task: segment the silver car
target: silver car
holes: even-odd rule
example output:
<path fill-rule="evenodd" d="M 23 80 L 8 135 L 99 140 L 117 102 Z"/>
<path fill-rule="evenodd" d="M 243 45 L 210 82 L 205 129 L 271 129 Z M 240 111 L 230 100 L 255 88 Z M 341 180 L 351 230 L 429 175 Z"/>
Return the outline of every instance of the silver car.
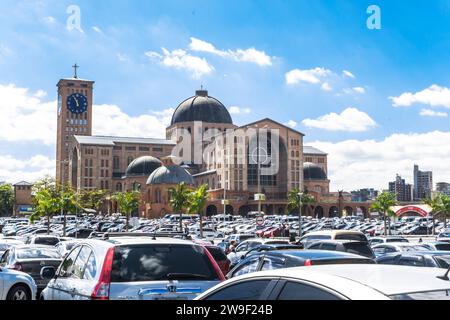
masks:
<path fill-rule="evenodd" d="M 225 279 L 213 257 L 201 246 L 189 241 L 166 238 L 136 237 L 127 236 L 100 240 L 88 239 L 75 246 L 65 258 L 57 270 L 51 267 L 43 268 L 41 272 L 42 278 L 52 278 L 41 294 L 41 299 L 46 300 L 185 300 L 192 299 Z"/>
<path fill-rule="evenodd" d="M 34 300 L 36 296 L 37 288 L 35 283 L 32 277 L 25 273 L 0 267 L 0 300 Z"/>

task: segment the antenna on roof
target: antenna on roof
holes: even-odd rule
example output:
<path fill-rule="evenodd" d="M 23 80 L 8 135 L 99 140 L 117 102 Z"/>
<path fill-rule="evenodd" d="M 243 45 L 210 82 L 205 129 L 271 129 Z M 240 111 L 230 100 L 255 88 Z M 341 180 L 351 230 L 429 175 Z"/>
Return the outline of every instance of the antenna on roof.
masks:
<path fill-rule="evenodd" d="M 442 276 L 437 276 L 437 278 L 447 281 L 448 281 L 450 280 L 448 276 L 450 272 L 450 266 L 446 273 Z"/>

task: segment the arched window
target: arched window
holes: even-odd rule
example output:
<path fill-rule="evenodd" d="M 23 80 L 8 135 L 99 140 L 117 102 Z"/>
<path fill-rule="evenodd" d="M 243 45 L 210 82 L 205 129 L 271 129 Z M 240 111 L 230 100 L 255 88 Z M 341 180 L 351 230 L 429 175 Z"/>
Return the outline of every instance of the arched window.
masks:
<path fill-rule="evenodd" d="M 116 184 L 116 190 L 117 192 L 121 192 L 122 190 L 122 185 L 120 182 Z"/>
<path fill-rule="evenodd" d="M 291 151 L 291 157 L 295 157 L 295 155 L 294 151 Z"/>
<path fill-rule="evenodd" d="M 129 156 L 131 157 L 128 157 L 127 161 L 127 165 L 128 165 L 134 160 L 133 157 Z"/>
<path fill-rule="evenodd" d="M 300 155 L 299 151 L 296 151 L 296 157 L 300 157 Z"/>

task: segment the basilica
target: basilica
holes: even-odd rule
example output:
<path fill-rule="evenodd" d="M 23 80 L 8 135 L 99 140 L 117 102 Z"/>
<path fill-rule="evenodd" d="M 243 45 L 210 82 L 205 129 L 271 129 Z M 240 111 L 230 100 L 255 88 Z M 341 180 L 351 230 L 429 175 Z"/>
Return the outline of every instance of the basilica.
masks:
<path fill-rule="evenodd" d="M 313 195 L 318 203 L 306 213 L 317 217 L 338 215 L 342 213 L 344 201 L 349 201 L 341 194 L 330 192 L 326 153 L 311 146 L 304 146 L 303 141 L 304 134 L 274 120 L 266 118 L 241 126 L 235 125 L 226 107 L 217 99 L 209 95 L 207 90 L 197 90 L 194 95 L 179 103 L 175 110 L 170 124 L 166 129 L 166 138 L 98 136 L 92 135 L 93 118 L 92 113 L 94 81 L 79 79 L 76 74 L 71 78 L 61 79 L 58 83 L 58 99 L 56 173 L 57 181 L 71 185 L 76 191 L 101 189 L 111 193 L 130 190 L 139 190 L 142 194 L 142 203 L 138 213 L 142 217 L 160 217 L 172 212 L 170 205 L 170 189 L 182 182 L 193 187 L 207 183 L 209 196 L 205 214 L 212 215 L 223 213 L 245 215 L 249 212 L 261 210 L 268 214 L 285 214 L 288 191 L 298 189 Z M 362 209 L 354 206 L 347 208 L 355 212 Z"/>

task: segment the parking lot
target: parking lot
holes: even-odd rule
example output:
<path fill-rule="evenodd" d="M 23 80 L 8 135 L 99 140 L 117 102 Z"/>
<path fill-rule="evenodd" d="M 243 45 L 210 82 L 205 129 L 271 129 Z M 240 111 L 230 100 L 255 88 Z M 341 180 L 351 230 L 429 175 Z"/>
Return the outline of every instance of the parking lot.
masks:
<path fill-rule="evenodd" d="M 384 221 L 375 219 L 363 219 L 357 216 L 341 218 L 321 218 L 303 217 L 300 229 L 298 216 L 254 216 L 250 218 L 226 215 L 218 215 L 203 219 L 202 226 L 197 215 L 167 215 L 160 219 L 147 219 L 131 218 L 127 228 L 125 217 L 118 215 L 98 216 L 93 215 L 54 217 L 49 225 L 44 219 L 32 224 L 25 218 L 0 218 L 0 263 L 2 282 L 0 297 L 4 300 L 193 300 L 246 300 L 250 299 L 285 300 L 358 299 L 448 299 L 450 284 L 445 274 L 450 265 L 450 231 L 443 222 L 411 217 L 389 223 L 388 236 L 384 236 Z M 268 288 L 275 290 L 268 295 Z"/>

